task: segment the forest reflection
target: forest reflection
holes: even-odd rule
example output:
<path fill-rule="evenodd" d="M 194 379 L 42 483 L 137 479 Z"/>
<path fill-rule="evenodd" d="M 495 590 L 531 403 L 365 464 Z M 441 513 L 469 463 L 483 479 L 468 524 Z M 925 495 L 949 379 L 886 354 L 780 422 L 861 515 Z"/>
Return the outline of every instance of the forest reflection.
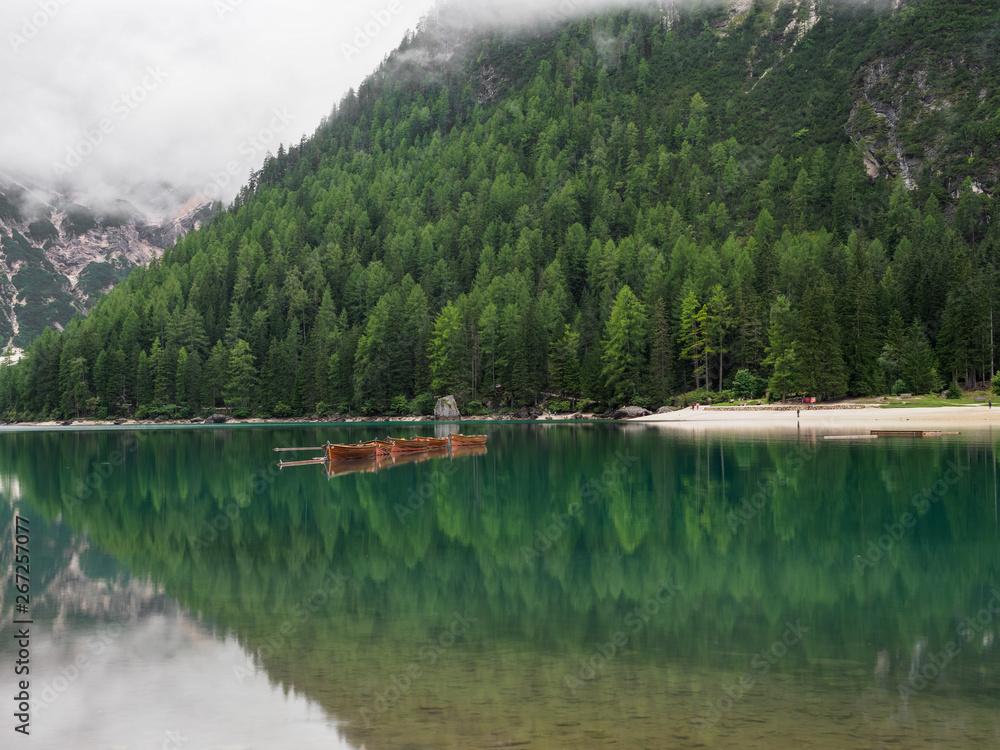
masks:
<path fill-rule="evenodd" d="M 342 721 L 351 744 L 406 746 L 400 736 L 463 744 L 473 735 L 509 743 L 497 726 L 545 724 L 583 709 L 608 731 L 618 715 L 654 715 L 688 737 L 699 726 L 710 734 L 754 707 L 752 700 L 720 712 L 720 687 L 746 673 L 774 687 L 764 697 L 798 702 L 803 688 L 840 695 L 874 690 L 882 701 L 895 701 L 908 688 L 918 703 L 928 686 L 974 705 L 1000 688 L 996 640 L 1000 602 L 995 445 L 991 439 L 829 442 L 785 436 L 682 435 L 610 425 L 573 426 L 490 425 L 487 453 L 401 465 L 391 470 L 330 475 L 317 466 L 277 472 L 272 446 L 365 438 L 372 428 L 288 428 L 8 433 L 1 446 L 5 488 L 16 478 L 21 497 L 122 563 L 133 577 L 150 578 L 185 608 L 235 636 L 248 656 L 241 669 L 265 669 L 271 681 L 303 691 Z M 784 643 L 780 658 L 766 659 L 775 643 Z"/>

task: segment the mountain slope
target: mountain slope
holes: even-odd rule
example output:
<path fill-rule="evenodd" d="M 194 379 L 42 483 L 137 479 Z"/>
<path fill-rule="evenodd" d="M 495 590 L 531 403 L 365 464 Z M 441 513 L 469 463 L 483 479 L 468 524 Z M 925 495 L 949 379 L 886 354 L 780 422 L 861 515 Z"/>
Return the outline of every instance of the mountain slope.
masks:
<path fill-rule="evenodd" d="M 22 347 L 30 343 L 48 326 L 64 328 L 76 312 L 86 312 L 97 298 L 125 277 L 132 268 L 149 262 L 153 256 L 211 216 L 211 206 L 192 203 L 167 219 L 151 219 L 126 201 L 119 201 L 111 211 L 97 211 L 59 196 L 51 196 L 44 202 L 15 182 L 0 182 L 0 342 Z"/>
<path fill-rule="evenodd" d="M 821 396 L 935 388 L 952 376 L 973 384 L 993 375 L 992 313 L 997 287 L 995 221 L 996 144 L 934 135 L 903 173 L 869 132 L 882 118 L 859 119 L 867 72 L 875 61 L 896 55 L 900 71 L 973 56 L 957 30 L 929 53 L 920 25 L 940 31 L 931 0 L 898 10 L 893 3 L 732 3 L 687 9 L 668 4 L 610 13 L 523 32 L 426 24 L 322 124 L 313 138 L 268 160 L 227 212 L 130 277 L 62 335 L 45 334 L 9 379 L 7 409 L 33 415 L 192 413 L 222 404 L 276 416 L 317 411 L 423 412 L 436 394 L 455 392 L 469 409 L 512 407 L 546 398 L 661 404 L 672 392 L 735 387 L 759 395 L 763 388 Z M 984 104 L 997 101 L 996 83 L 984 69 L 972 89 L 949 94 L 958 111 L 982 115 L 976 133 L 996 126 Z M 960 6 L 958 29 L 988 41 L 996 18 L 974 2 Z"/>

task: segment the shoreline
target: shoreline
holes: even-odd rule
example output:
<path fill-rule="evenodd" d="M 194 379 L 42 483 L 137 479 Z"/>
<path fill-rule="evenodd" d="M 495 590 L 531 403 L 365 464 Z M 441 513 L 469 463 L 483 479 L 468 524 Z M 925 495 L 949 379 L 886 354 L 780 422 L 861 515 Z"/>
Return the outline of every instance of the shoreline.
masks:
<path fill-rule="evenodd" d="M 464 417 L 454 420 L 439 420 L 424 416 L 393 417 L 389 416 L 319 418 L 315 417 L 226 419 L 222 422 L 181 420 L 90 420 L 52 421 L 40 422 L 30 421 L 0 424 L 0 431 L 23 429 L 68 429 L 120 427 L 126 429 L 153 427 L 188 427 L 368 424 L 456 424 L 482 422 L 511 422 L 530 423 L 571 422 L 578 423 L 611 422 L 645 424 L 664 428 L 751 431 L 822 430 L 840 434 L 883 428 L 919 429 L 930 430 L 963 428 L 973 430 L 1000 427 L 1000 406 L 994 410 L 985 405 L 889 408 L 874 404 L 842 404 L 834 406 L 804 406 L 784 405 L 687 407 L 666 413 L 630 418 L 617 418 L 591 413 L 555 414 L 529 418 L 497 414 Z"/>
<path fill-rule="evenodd" d="M 0 423 L 0 431 L 28 428 L 55 429 L 72 429 L 96 427 L 119 427 L 125 429 L 140 427 L 200 427 L 282 425 L 386 424 L 392 423 L 407 424 L 460 424 L 470 422 L 610 422 L 629 422 L 629 419 L 614 419 L 593 414 L 581 414 L 555 414 L 549 417 L 527 418 L 505 415 L 470 416 L 452 420 L 437 420 L 432 417 L 417 416 L 397 417 L 386 416 L 323 418 L 302 417 L 294 418 L 256 418 L 236 419 L 228 416 L 224 422 L 213 422 L 210 418 L 199 421 L 183 420 L 140 420 L 128 419 L 124 421 L 83 419 L 66 421 L 32 421 Z"/>
<path fill-rule="evenodd" d="M 674 412 L 634 418 L 631 422 L 655 425 L 665 428 L 779 431 L 801 429 L 828 431 L 832 434 L 859 433 L 878 428 L 897 428 L 911 430 L 933 430 L 956 429 L 978 430 L 1000 427 L 1000 406 L 994 410 L 985 405 L 925 407 L 886 408 L 875 405 L 847 405 L 840 407 L 799 407 L 798 417 L 794 406 L 770 407 L 741 407 L 737 406 L 693 408 L 689 407 Z"/>

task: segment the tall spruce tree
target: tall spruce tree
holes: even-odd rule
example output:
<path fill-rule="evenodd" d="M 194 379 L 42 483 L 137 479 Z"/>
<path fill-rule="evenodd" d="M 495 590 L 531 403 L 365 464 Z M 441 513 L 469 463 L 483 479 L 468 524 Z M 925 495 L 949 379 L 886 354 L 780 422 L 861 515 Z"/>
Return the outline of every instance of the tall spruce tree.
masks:
<path fill-rule="evenodd" d="M 918 320 L 914 319 L 908 331 L 902 347 L 900 362 L 900 373 L 902 378 L 911 392 L 922 394 L 937 390 L 941 384 L 936 367 L 934 354 L 923 328 Z"/>
<path fill-rule="evenodd" d="M 797 366 L 794 344 L 795 338 L 795 316 L 786 297 L 779 294 L 770 311 L 770 321 L 768 331 L 768 342 L 764 364 L 773 368 L 768 387 L 771 393 L 781 392 L 781 401 L 786 400 L 788 392 L 794 391 Z"/>
<path fill-rule="evenodd" d="M 847 380 L 840 340 L 840 329 L 837 323 L 833 291 L 828 283 L 820 283 L 809 288 L 803 297 L 801 314 L 796 339 L 795 350 L 797 359 L 796 382 L 800 392 L 823 398 L 843 396 L 847 388 Z"/>
<path fill-rule="evenodd" d="M 639 394 L 646 363 L 647 319 L 644 307 L 629 286 L 625 284 L 619 292 L 615 300 L 607 326 L 604 350 L 604 377 L 616 403 L 620 404 L 633 399 Z"/>
<path fill-rule="evenodd" d="M 651 322 L 650 380 L 650 393 L 655 403 L 663 405 L 672 389 L 673 361 L 672 341 L 669 322 L 663 297 L 657 297 Z"/>

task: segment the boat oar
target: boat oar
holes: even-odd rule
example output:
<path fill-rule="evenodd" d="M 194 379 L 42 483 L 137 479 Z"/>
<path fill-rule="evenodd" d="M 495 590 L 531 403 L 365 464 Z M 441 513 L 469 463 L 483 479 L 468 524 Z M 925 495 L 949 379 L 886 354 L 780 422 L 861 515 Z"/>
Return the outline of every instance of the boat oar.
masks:
<path fill-rule="evenodd" d="M 279 469 L 287 467 L 309 465 L 322 463 L 326 462 L 324 458 L 314 458 L 314 459 L 286 462 L 279 462 Z"/>
<path fill-rule="evenodd" d="M 326 446 L 320 446 L 318 447 L 286 447 L 282 448 L 278 447 L 273 448 L 273 451 L 277 452 L 288 451 L 313 450 L 325 450 Z"/>

